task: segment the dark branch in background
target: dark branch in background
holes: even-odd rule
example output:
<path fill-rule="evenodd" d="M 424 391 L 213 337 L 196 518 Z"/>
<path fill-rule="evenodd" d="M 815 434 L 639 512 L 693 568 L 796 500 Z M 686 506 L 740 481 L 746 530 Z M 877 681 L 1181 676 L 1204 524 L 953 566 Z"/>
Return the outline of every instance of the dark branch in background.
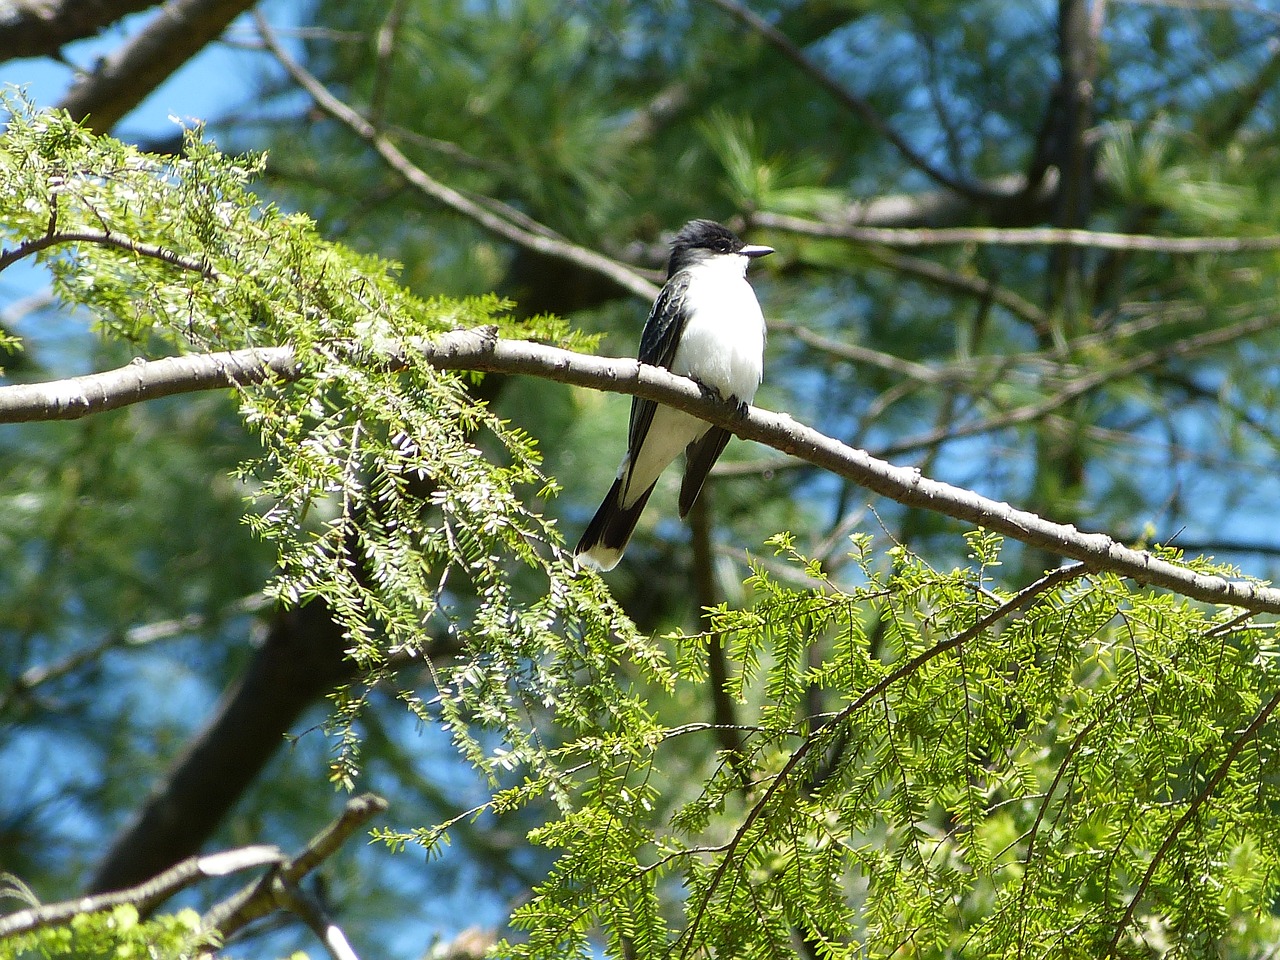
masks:
<path fill-rule="evenodd" d="M 1085 533 L 969 491 L 923 477 L 918 470 L 895 466 L 824 435 L 786 416 L 751 407 L 745 417 L 732 405 L 707 398 L 694 382 L 637 361 L 592 357 L 536 343 L 498 339 L 492 328 L 475 331 L 456 331 L 410 345 L 437 368 L 528 375 L 584 387 L 639 396 L 688 412 L 738 435 L 795 456 L 904 505 L 928 510 L 1005 535 L 1022 543 L 1087 563 L 1092 569 L 1108 571 L 1209 603 L 1233 605 L 1252 610 L 1280 613 L 1280 589 L 1198 573 L 1144 551 L 1128 548 L 1102 533 Z M 0 388 L 0 410 L 7 391 L 39 389 L 33 386 Z M 272 353 L 277 369 L 289 370 L 284 356 Z M 144 381 L 149 363 L 131 364 Z M 60 396 L 62 387 L 57 383 L 45 385 L 52 396 Z M 217 381 L 212 374 L 201 384 L 190 389 L 206 389 Z M 389 364 L 404 364 L 406 355 L 386 357 Z M 37 408 L 53 406 L 49 401 L 34 397 Z M 297 369 L 279 376 L 294 379 L 302 373 Z M 182 358 L 198 367 L 203 357 Z"/>
<path fill-rule="evenodd" d="M 0 18 L 0 62 L 13 59 L 44 56 L 59 57 L 63 45 L 93 36 L 127 15 L 155 6 L 158 0 L 8 0 L 3 6 L 3 14 Z"/>
<path fill-rule="evenodd" d="M 116 123 L 192 57 L 220 35 L 233 20 L 252 5 L 255 0 L 170 0 L 141 31 L 77 81 L 59 105 L 96 132 L 109 132 Z"/>
<path fill-rule="evenodd" d="M 690 527 L 694 597 L 707 637 L 708 676 L 714 737 L 720 749 L 727 754 L 727 761 L 741 780 L 744 788 L 749 784 L 748 768 L 742 750 L 742 738 L 735 704 L 727 689 L 729 670 L 723 633 L 715 629 L 712 611 L 721 601 L 716 585 L 712 527 L 712 491 L 704 490 L 690 511 L 688 518 Z"/>
<path fill-rule="evenodd" d="M 255 19 L 264 43 L 289 74 L 312 98 L 321 110 L 343 124 L 372 147 L 384 161 L 416 190 L 508 241 L 538 253 L 566 261 L 578 267 L 600 274 L 642 300 L 652 301 L 660 289 L 638 271 L 588 248 L 560 239 L 548 228 L 530 229 L 528 222 L 520 224 L 459 191 L 440 182 L 415 165 L 369 121 L 335 96 L 313 75 L 291 57 L 277 41 L 269 25 L 258 13 Z"/>
<path fill-rule="evenodd" d="M 77 915 L 105 911 L 121 905 L 133 904 L 143 916 L 174 894 L 203 879 L 224 876 L 234 872 L 281 863 L 285 858 L 276 846 L 259 845 L 190 858 L 168 869 L 151 879 L 134 887 L 79 899 L 24 909 L 0 918 L 0 938 L 28 932 L 48 926 L 65 923 Z"/>
<path fill-rule="evenodd" d="M 384 127 L 386 96 L 391 80 L 391 71 L 395 52 L 407 5 L 406 0 L 392 0 L 390 8 L 376 35 L 375 42 L 375 52 L 376 60 L 370 102 L 370 122 L 377 130 Z"/>

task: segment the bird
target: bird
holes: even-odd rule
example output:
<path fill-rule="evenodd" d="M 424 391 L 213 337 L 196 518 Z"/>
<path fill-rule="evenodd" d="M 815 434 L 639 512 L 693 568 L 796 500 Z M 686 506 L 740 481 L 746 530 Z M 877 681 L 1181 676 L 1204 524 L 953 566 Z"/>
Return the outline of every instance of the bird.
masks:
<path fill-rule="evenodd" d="M 642 332 L 638 360 L 694 380 L 703 391 L 735 404 L 745 412 L 762 380 L 765 328 L 762 310 L 745 273 L 750 261 L 773 253 L 772 247 L 746 244 L 721 223 L 697 218 L 686 223 L 672 239 L 666 282 L 655 300 Z M 729 441 L 729 432 L 686 413 L 637 397 L 631 403 L 627 450 L 609 491 L 574 549 L 577 565 L 602 572 L 613 569 L 619 562 L 660 475 L 683 449 L 687 458 L 679 499 L 679 515 L 683 519 L 694 504 L 709 472 Z"/>

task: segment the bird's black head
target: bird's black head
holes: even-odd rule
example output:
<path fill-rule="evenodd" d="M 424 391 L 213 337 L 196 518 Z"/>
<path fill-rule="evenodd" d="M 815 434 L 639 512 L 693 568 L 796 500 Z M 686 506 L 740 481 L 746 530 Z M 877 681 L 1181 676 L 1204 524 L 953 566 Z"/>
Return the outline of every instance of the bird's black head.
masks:
<path fill-rule="evenodd" d="M 737 255 L 749 257 L 759 257 L 773 252 L 772 248 L 747 245 L 725 226 L 711 220 L 695 219 L 685 224 L 672 240 L 672 254 L 669 262 L 668 277 L 672 276 L 680 269 L 706 256 L 725 255 Z"/>

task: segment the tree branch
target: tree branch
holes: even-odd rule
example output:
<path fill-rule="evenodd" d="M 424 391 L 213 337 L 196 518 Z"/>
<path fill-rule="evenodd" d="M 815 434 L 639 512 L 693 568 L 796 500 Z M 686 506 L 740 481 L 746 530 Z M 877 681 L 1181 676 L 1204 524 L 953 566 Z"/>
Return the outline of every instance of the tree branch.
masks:
<path fill-rule="evenodd" d="M 986 419 L 903 439 L 888 446 L 882 453 L 892 456 L 934 446 L 945 441 L 992 432 L 1039 419 L 1073 400 L 1122 377 L 1129 376 L 1168 360 L 1190 356 L 1211 348 L 1224 345 L 1276 327 L 1276 318 L 1271 315 L 1261 315 L 1223 328 L 1205 331 L 1144 352 L 1108 368 L 1096 370 L 1072 380 L 1055 394 Z"/>
<path fill-rule="evenodd" d="M 642 300 L 653 301 L 660 289 L 634 269 L 588 248 L 560 239 L 548 228 L 539 225 L 537 231 L 520 225 L 458 191 L 440 182 L 415 165 L 369 121 L 335 96 L 313 75 L 291 57 L 278 42 L 262 14 L 254 14 L 264 43 L 286 71 L 312 98 L 318 107 L 371 145 L 383 160 L 417 191 L 511 242 L 541 254 L 564 260 L 578 267 L 600 274 Z"/>
<path fill-rule="evenodd" d="M 854 242 L 895 247 L 920 247 L 965 244 L 980 244 L 1010 246 L 1060 246 L 1187 255 L 1202 254 L 1231 254 L 1280 250 L 1280 234 L 1246 237 L 1166 237 L 1049 227 L 1032 228 L 961 227 L 932 229 L 924 228 L 907 229 L 868 227 L 851 224 L 813 221 L 791 215 L 762 212 L 752 215 L 754 225 L 810 236 L 849 240 Z"/>
<path fill-rule="evenodd" d="M 126 366 L 110 371 L 44 383 L 0 386 L 0 423 L 10 423 L 73 419 L 171 395 L 263 382 L 276 377 L 294 381 L 300 374 L 292 348 L 251 348 L 232 352 L 181 356 L 149 361 L 138 359 Z"/>
<path fill-rule="evenodd" d="M 115 248 L 144 258 L 157 259 L 185 270 L 198 273 L 210 279 L 215 279 L 220 275 L 210 264 L 162 247 L 104 231 L 61 231 L 52 228 L 47 233 L 22 242 L 11 248 L 0 250 L 0 272 L 21 260 L 51 247 L 67 244 L 88 243 Z"/>
<path fill-rule="evenodd" d="M 371 792 L 348 800 L 342 813 L 310 841 L 302 852 L 295 857 L 280 861 L 277 869 L 210 909 L 202 918 L 204 927 L 218 930 L 225 939 L 251 922 L 283 906 L 289 908 L 289 889 L 339 849 L 357 829 L 388 807 L 387 801 Z"/>
<path fill-rule="evenodd" d="M 618 360 L 582 355 L 542 344 L 498 339 L 492 327 L 474 331 L 454 331 L 428 341 L 417 341 L 385 359 L 390 365 L 404 364 L 411 350 L 420 353 L 437 368 L 528 375 L 574 385 L 644 397 L 687 412 L 739 435 L 793 455 L 909 507 L 919 507 L 997 532 L 1020 542 L 1087 563 L 1092 569 L 1104 570 L 1209 603 L 1280 613 L 1280 589 L 1196 572 L 1147 552 L 1128 548 L 1104 534 L 1082 532 L 969 491 L 927 478 L 915 469 L 896 466 L 834 440 L 784 415 L 751 407 L 743 417 L 733 405 L 706 398 L 694 382 L 634 360 Z M 75 379 L 77 396 L 95 395 L 103 410 L 144 399 L 152 363 L 166 365 L 165 395 L 262 380 L 275 375 L 286 380 L 302 376 L 287 347 L 135 363 L 121 370 Z M 39 412 L 63 408 L 57 399 L 68 394 L 63 383 L 0 387 L 0 422 L 42 419 Z M 173 377 L 174 365 L 189 364 L 191 373 L 186 384 Z M 272 361 L 255 374 L 250 365 L 255 353 Z M 233 378 L 223 371 L 231 356 L 242 364 Z M 8 400 L 10 391 L 25 391 L 25 404 Z M 114 391 L 96 378 L 118 383 Z"/>
<path fill-rule="evenodd" d="M 141 31 L 100 63 L 92 72 L 81 76 L 59 104 L 75 118 L 101 134 L 107 132 L 126 114 L 192 57 L 220 35 L 233 20 L 252 5 L 256 0 L 170 0 Z"/>
<path fill-rule="evenodd" d="M 56 57 L 63 45 L 98 34 L 101 30 L 128 15 L 156 5 L 159 0 L 10 0 L 3 5 L 3 15 L 0 19 L 0 62 L 14 59 L 45 56 Z"/>
<path fill-rule="evenodd" d="M 6 937 L 69 921 L 76 915 L 103 911 L 125 904 L 133 904 L 143 915 L 172 895 L 202 879 L 222 876 L 239 871 L 282 862 L 285 858 L 276 846 L 258 845 L 202 856 L 190 857 L 142 884 L 121 890 L 73 900 L 25 909 L 0 918 L 0 938 Z"/>

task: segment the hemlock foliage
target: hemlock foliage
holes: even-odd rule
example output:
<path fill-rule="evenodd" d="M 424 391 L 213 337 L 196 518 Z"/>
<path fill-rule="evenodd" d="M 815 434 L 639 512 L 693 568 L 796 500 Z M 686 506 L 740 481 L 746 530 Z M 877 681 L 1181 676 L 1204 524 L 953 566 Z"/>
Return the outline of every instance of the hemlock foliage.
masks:
<path fill-rule="evenodd" d="M 1280 846 L 1274 726 L 1274 630 L 1228 609 L 1213 610 L 1094 571 L 1060 581 L 976 631 L 973 627 L 1017 595 L 999 582 L 1001 539 L 970 533 L 966 567 L 938 571 L 902 547 L 882 555 L 867 536 L 850 541 L 856 574 L 832 578 L 781 532 L 755 559 L 742 603 L 716 608 L 704 633 L 650 637 L 635 629 L 598 578 L 577 573 L 542 505 L 555 491 L 532 440 L 478 400 L 473 377 L 436 370 L 407 350 L 391 365 L 389 349 L 442 330 L 496 323 L 502 335 L 587 343 L 552 318 L 513 320 L 499 299 L 421 300 L 396 285 L 393 265 L 321 239 L 305 217 L 284 214 L 249 192 L 259 161 L 223 156 L 190 133 L 182 159 L 150 156 L 18 104 L 0 146 L 4 247 L 51 241 L 32 256 L 50 272 L 62 303 L 90 311 L 104 335 L 152 355 L 292 343 L 306 372 L 299 382 L 238 389 L 239 412 L 261 446 L 239 469 L 255 533 L 274 547 L 279 568 L 270 592 L 286 605 L 322 599 L 338 614 L 364 679 L 335 704 L 333 781 L 348 788 L 359 774 L 362 711 L 372 690 L 401 686 L 396 667 L 415 659 L 433 663 L 431 689 L 403 688 L 401 700 L 427 724 L 440 724 L 493 788 L 491 798 L 464 817 L 530 807 L 547 821 L 529 836 L 554 855 L 553 869 L 511 919 L 516 932 L 498 952 L 528 959 L 589 955 L 603 941 L 610 956 L 1256 956 L 1280 943 L 1274 912 Z M 705 688 L 711 648 L 728 654 L 737 745 L 716 751 L 678 706 Z M 378 833 L 393 848 L 444 843 L 448 823 Z M 155 939 L 155 955 L 183 955 L 190 923 L 160 920 L 177 940 Z M 139 926 L 94 926 L 126 955 Z M 5 957 L 42 948 L 32 938 L 0 946 Z M 85 923 L 38 936 L 60 943 Z"/>

